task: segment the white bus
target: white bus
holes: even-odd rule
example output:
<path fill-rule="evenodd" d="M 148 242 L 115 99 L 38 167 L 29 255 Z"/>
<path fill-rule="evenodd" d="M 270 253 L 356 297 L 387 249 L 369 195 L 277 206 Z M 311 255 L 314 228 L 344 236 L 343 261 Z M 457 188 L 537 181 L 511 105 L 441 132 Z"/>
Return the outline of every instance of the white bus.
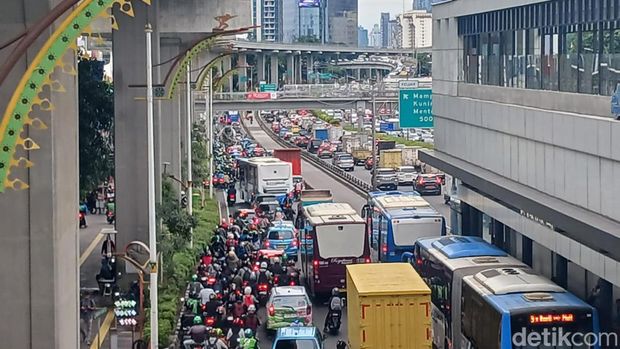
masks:
<path fill-rule="evenodd" d="M 247 158 L 238 159 L 239 171 L 239 188 L 241 199 L 248 203 L 251 203 L 252 198 L 258 196 L 266 194 L 276 195 L 288 193 L 293 190 L 293 183 L 292 164 L 279 159 L 270 157 L 258 157 L 254 158 Z"/>

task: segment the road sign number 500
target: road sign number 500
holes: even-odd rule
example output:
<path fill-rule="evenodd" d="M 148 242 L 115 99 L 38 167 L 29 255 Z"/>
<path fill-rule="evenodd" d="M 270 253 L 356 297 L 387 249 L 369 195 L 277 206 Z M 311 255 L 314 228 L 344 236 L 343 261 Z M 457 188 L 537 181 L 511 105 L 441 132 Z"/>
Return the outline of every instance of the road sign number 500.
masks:
<path fill-rule="evenodd" d="M 419 121 L 426 122 L 432 122 L 433 120 L 433 116 L 420 116 L 419 119 Z"/>

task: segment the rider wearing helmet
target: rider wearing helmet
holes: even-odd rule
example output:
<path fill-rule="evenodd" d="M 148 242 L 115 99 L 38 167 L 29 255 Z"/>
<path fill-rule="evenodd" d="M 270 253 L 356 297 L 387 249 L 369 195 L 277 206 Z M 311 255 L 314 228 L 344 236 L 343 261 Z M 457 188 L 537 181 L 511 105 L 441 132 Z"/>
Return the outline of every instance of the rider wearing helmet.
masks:
<path fill-rule="evenodd" d="M 257 300 L 252 293 L 252 288 L 248 286 L 244 289 L 243 303 L 246 308 L 249 308 L 249 306 L 257 304 L 258 302 Z"/>
<path fill-rule="evenodd" d="M 203 289 L 202 283 L 198 280 L 198 275 L 194 274 L 193 276 L 192 274 L 192 281 L 190 284 L 190 297 L 193 298 L 199 298 L 200 291 Z"/>
<path fill-rule="evenodd" d="M 225 343 L 221 340 L 219 334 L 216 329 L 212 329 L 209 333 L 209 335 L 208 339 L 206 343 L 205 349 L 228 349 L 228 348 Z"/>
<path fill-rule="evenodd" d="M 275 257 L 273 260 L 273 264 L 267 269 L 274 275 L 278 275 L 283 273 L 283 267 L 281 263 L 281 261 L 279 257 Z"/>
<path fill-rule="evenodd" d="M 216 294 L 210 294 L 209 299 L 209 300 L 205 305 L 205 313 L 206 315 L 211 317 L 215 317 L 218 315 L 217 312 L 218 309 L 222 304 L 217 298 Z"/>
<path fill-rule="evenodd" d="M 261 324 L 261 323 L 258 316 L 256 312 L 256 307 L 253 303 L 252 305 L 248 306 L 248 312 L 245 318 L 245 327 L 246 329 L 250 329 L 256 333 L 257 329 Z"/>
<path fill-rule="evenodd" d="M 258 342 L 254 335 L 253 331 L 250 329 L 246 329 L 244 332 L 244 337 L 241 341 L 240 339 L 240 344 L 242 349 L 258 349 Z"/>
<path fill-rule="evenodd" d="M 263 284 L 267 283 L 271 280 L 273 275 L 272 274 L 268 269 L 268 262 L 264 261 L 260 263 L 260 267 L 258 275 L 258 282 L 259 284 Z"/>
<path fill-rule="evenodd" d="M 277 207 L 279 208 L 276 208 L 276 212 L 274 218 L 275 221 L 280 221 L 284 219 L 284 215 L 281 208 Z"/>
<path fill-rule="evenodd" d="M 239 259 L 234 251 L 235 250 L 232 250 L 228 252 L 228 257 L 227 255 L 226 262 L 227 264 L 230 269 L 238 269 L 241 265 L 241 260 Z"/>
<path fill-rule="evenodd" d="M 191 326 L 188 332 L 190 339 L 185 340 L 183 343 L 185 349 L 191 349 L 194 345 L 198 344 L 202 344 L 206 341 L 209 330 L 203 323 L 201 316 L 195 316 L 193 320 L 193 326 Z"/>
<path fill-rule="evenodd" d="M 327 332 L 328 329 L 327 326 L 331 316 L 335 313 L 342 315 L 342 309 L 344 306 L 343 300 L 340 296 L 340 292 L 337 287 L 332 289 L 332 295 L 328 302 L 328 310 L 325 321 L 324 326 L 324 332 Z"/>

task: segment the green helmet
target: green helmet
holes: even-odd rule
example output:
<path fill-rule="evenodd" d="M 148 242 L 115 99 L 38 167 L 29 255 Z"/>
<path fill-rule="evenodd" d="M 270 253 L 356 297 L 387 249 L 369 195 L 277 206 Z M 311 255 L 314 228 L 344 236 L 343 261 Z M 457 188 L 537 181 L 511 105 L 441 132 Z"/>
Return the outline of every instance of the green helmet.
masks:
<path fill-rule="evenodd" d="M 252 330 L 248 328 L 249 329 L 245 329 L 244 333 L 244 337 L 247 338 L 252 338 L 253 336 L 253 332 Z"/>
<path fill-rule="evenodd" d="M 198 277 L 195 273 L 193 276 L 192 274 L 192 281 L 197 281 Z"/>
<path fill-rule="evenodd" d="M 195 316 L 193 320 L 193 322 L 195 325 L 202 324 L 202 318 L 199 316 Z"/>

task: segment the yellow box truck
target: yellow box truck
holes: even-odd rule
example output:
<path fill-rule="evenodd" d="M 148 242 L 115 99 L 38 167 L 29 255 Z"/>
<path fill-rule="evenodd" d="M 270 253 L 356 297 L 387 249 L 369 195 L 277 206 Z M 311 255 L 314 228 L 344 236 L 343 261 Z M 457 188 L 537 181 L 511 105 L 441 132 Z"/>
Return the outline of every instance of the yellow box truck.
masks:
<path fill-rule="evenodd" d="M 379 162 L 379 167 L 384 168 L 391 168 L 396 169 L 402 165 L 402 153 L 401 149 L 392 149 L 390 150 L 384 150 L 380 151 Z"/>
<path fill-rule="evenodd" d="M 347 265 L 346 281 L 349 349 L 430 349 L 432 344 L 431 321 L 431 292 L 429 288 L 409 263 L 378 263 L 376 264 L 365 264 Z"/>

